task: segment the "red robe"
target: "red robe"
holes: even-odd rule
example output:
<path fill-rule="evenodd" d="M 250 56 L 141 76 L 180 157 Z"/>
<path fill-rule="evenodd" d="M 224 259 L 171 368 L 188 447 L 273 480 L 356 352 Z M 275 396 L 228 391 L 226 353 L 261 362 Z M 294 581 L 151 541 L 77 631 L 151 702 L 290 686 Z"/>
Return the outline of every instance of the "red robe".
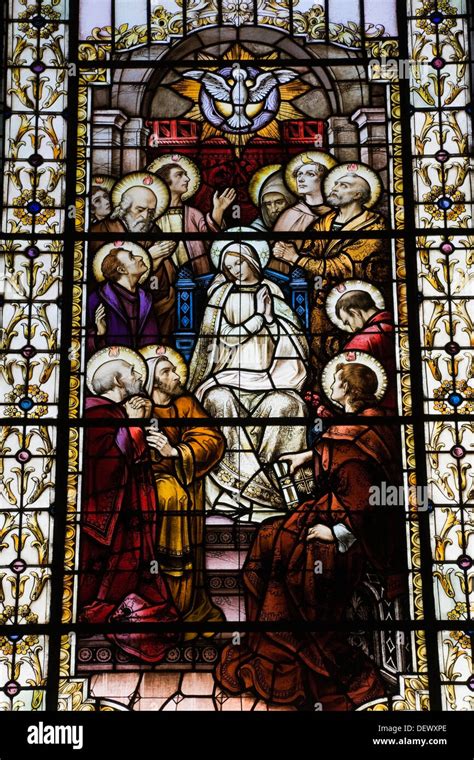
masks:
<path fill-rule="evenodd" d="M 386 508 L 369 506 L 370 487 L 382 481 L 393 483 L 398 477 L 392 466 L 398 460 L 396 443 L 389 428 L 379 429 L 358 425 L 332 426 L 323 436 L 316 449 L 315 465 L 318 498 L 303 503 L 287 516 L 267 521 L 259 529 L 243 569 L 247 619 L 261 627 L 248 635 L 239 646 L 229 645 L 224 648 L 216 672 L 217 681 L 229 692 L 238 694 L 250 690 L 268 702 L 314 709 L 314 703 L 320 702 L 325 710 L 349 710 L 384 695 L 383 685 L 373 663 L 361 650 L 351 647 L 345 634 L 331 629 L 331 624 L 343 619 L 352 594 L 360 579 L 367 559 L 385 575 L 392 596 L 400 592 L 393 582 L 399 569 L 392 557 L 403 557 L 403 525 L 397 517 L 398 531 L 392 530 Z M 345 553 L 340 552 L 336 542 L 306 541 L 306 535 L 310 527 L 321 523 L 332 527 L 342 522 L 357 539 Z M 328 623 L 328 630 L 310 631 L 302 627 L 312 623 Z M 270 624 L 281 623 L 281 630 L 264 630 Z M 366 410 L 366 415 L 381 414 L 381 410 Z M 315 572 L 317 560 L 322 562 L 322 572 Z"/>
<path fill-rule="evenodd" d="M 396 379 L 395 344 L 394 321 L 389 311 L 379 311 L 370 318 L 359 332 L 355 333 L 344 346 L 343 351 L 364 351 L 378 360 L 386 370 L 388 383 L 384 397 L 380 405 L 386 413 L 392 414 L 396 413 L 397 407 Z"/>
<path fill-rule="evenodd" d="M 166 584 L 161 575 L 154 572 L 156 526 L 157 504 L 147 446 L 143 431 L 137 427 L 121 427 L 112 423 L 127 418 L 121 406 L 104 397 L 94 397 L 86 399 L 86 421 L 103 421 L 103 426 L 87 426 L 85 440 L 84 489 L 81 522 L 81 545 L 79 595 L 80 621 L 93 623 L 120 622 L 177 622 L 178 616 Z M 106 636 L 127 652 L 145 661 L 156 663 L 163 659 L 168 649 L 176 643 L 177 635 L 173 633 L 133 633 L 126 632 Z"/>

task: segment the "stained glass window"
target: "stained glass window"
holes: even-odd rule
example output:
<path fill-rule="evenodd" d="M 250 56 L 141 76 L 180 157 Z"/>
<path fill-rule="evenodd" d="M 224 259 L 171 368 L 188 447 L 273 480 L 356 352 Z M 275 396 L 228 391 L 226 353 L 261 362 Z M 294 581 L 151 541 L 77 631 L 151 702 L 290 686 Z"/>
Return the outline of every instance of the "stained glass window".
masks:
<path fill-rule="evenodd" d="M 2 231 L 0 245 L 1 284 L 0 683 L 1 710 L 140 711 L 467 711 L 473 708 L 472 342 L 472 138 L 470 9 L 465 0 L 386 1 L 234 0 L 99 0 L 8 1 L 5 8 Z"/>

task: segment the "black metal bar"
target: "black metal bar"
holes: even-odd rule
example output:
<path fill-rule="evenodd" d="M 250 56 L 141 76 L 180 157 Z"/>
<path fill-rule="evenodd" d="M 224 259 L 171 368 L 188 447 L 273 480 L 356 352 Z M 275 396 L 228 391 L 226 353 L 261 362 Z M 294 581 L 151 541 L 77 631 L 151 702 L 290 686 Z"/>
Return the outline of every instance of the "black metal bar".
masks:
<path fill-rule="evenodd" d="M 48 685 L 46 704 L 48 710 L 57 710 L 59 682 L 61 638 L 63 632 L 61 628 L 63 602 L 66 520 L 68 489 L 68 462 L 70 423 L 69 418 L 69 399 L 71 366 L 69 354 L 69 348 L 71 344 L 74 265 L 75 221 L 74 215 L 67 212 L 75 207 L 77 124 L 79 72 L 78 62 L 79 14 L 79 0 L 70 0 L 70 28 L 68 62 L 76 65 L 76 76 L 68 76 L 68 99 L 67 144 L 68 158 L 66 175 L 64 247 L 63 262 L 61 332 L 57 430 L 56 479 L 51 589 L 50 630 L 48 669 Z"/>

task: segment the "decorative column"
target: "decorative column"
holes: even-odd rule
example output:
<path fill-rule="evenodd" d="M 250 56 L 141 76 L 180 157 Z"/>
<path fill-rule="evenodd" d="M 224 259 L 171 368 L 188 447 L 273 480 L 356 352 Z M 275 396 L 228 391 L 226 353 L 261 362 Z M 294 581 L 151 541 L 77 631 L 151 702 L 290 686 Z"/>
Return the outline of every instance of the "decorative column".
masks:
<path fill-rule="evenodd" d="M 357 129 L 350 121 L 350 117 L 346 116 L 333 116 L 328 118 L 327 123 L 327 132 L 328 148 L 340 163 L 350 162 L 359 160 L 358 149 L 358 133 Z"/>
<path fill-rule="evenodd" d="M 386 168 L 387 163 L 386 134 L 386 120 L 385 109 L 373 107 L 371 108 L 360 108 L 351 116 L 351 121 L 356 124 L 359 132 L 358 138 L 361 148 L 361 161 L 380 171 Z"/>
<path fill-rule="evenodd" d="M 151 131 L 149 128 L 144 126 L 144 120 L 140 117 L 133 117 L 128 120 L 123 129 L 123 142 L 122 173 L 125 174 L 131 172 L 144 170 L 146 162 L 146 155 L 145 151 L 148 137 Z"/>
<path fill-rule="evenodd" d="M 126 116 L 119 110 L 94 111 L 93 123 L 92 142 L 92 151 L 93 161 L 92 170 L 93 174 L 104 174 L 118 177 L 122 174 L 121 159 L 122 131 L 123 127 L 127 120 Z"/>

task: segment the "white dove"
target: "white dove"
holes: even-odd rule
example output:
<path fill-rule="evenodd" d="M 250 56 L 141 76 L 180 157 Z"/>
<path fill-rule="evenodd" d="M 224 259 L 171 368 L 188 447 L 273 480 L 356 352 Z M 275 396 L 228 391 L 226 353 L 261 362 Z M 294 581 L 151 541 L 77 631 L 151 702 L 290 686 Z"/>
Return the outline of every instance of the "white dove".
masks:
<path fill-rule="evenodd" d="M 260 74 L 256 77 L 252 86 L 248 88 L 246 81 L 251 78 L 247 70 L 236 64 L 233 69 L 234 86 L 230 86 L 224 77 L 216 73 L 205 71 L 191 71 L 184 73 L 183 77 L 191 78 L 200 81 L 204 87 L 207 94 L 214 100 L 232 104 L 233 113 L 225 121 L 231 129 L 240 130 L 250 127 L 252 122 L 248 119 L 245 112 L 247 105 L 261 102 L 275 87 L 293 80 L 299 75 L 295 72 L 285 69 L 278 69 L 274 71 Z"/>

